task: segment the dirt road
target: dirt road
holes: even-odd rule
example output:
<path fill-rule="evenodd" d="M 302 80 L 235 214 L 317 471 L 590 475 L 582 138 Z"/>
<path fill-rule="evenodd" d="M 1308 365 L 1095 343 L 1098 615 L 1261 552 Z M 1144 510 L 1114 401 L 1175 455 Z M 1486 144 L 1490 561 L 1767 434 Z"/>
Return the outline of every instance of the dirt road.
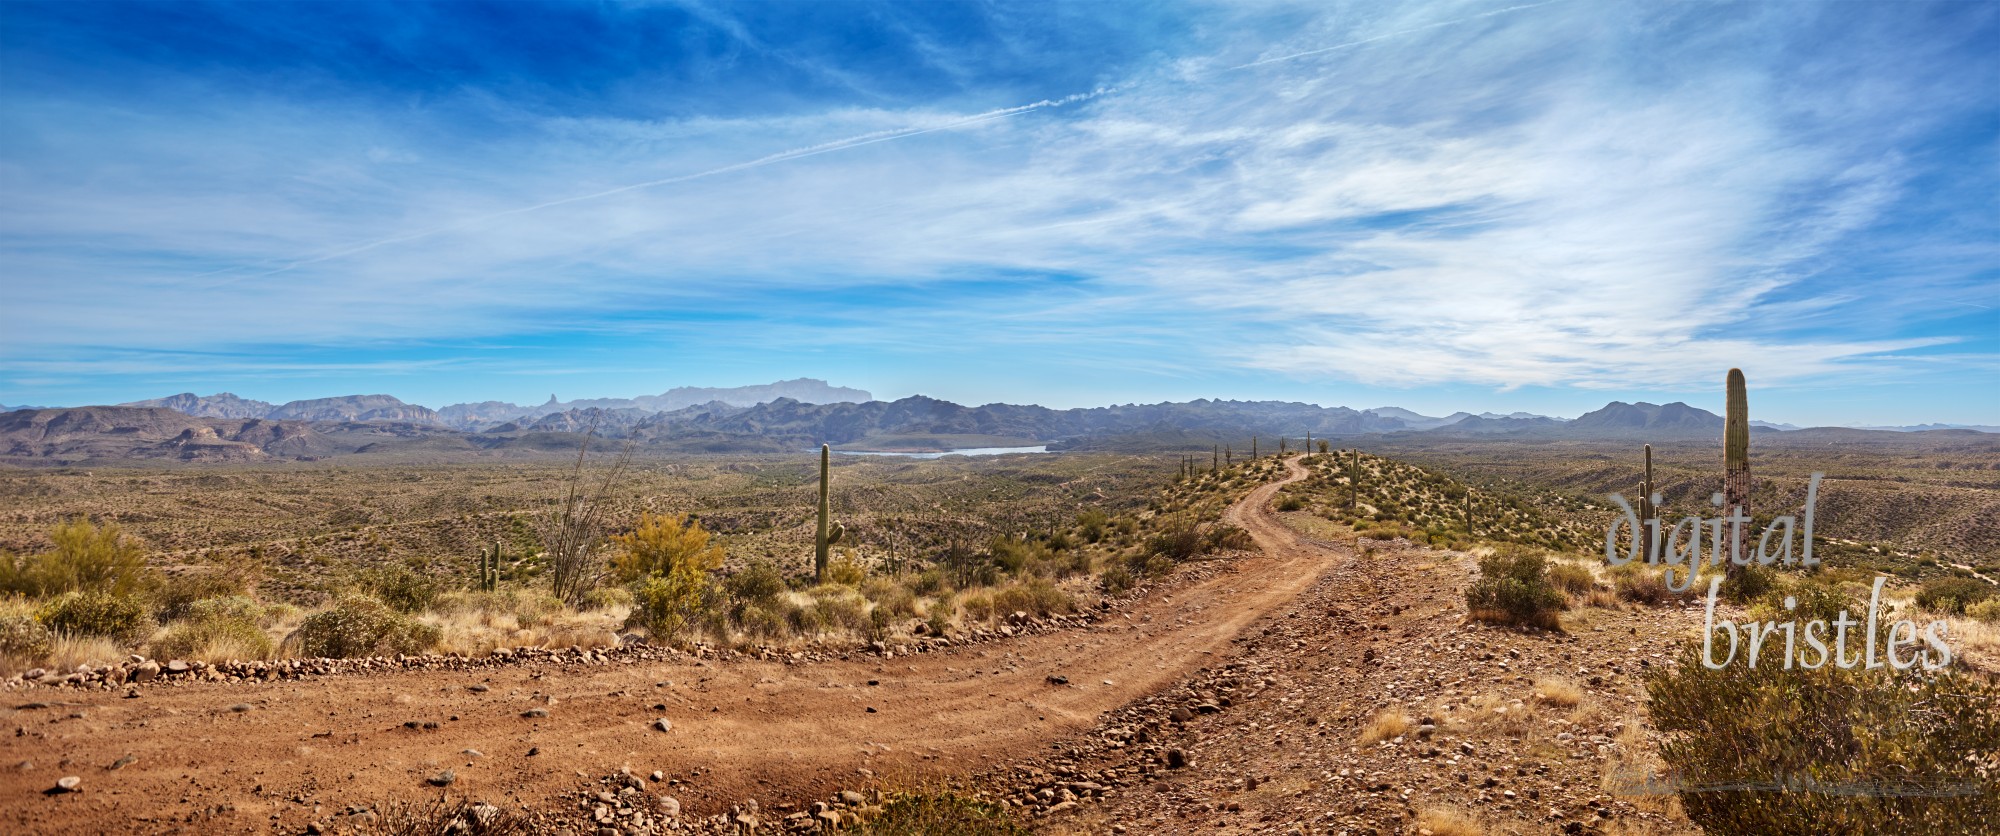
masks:
<path fill-rule="evenodd" d="M 1340 555 L 1324 544 L 1302 543 L 1271 514 L 1268 503 L 1281 482 L 1260 487 L 1226 513 L 1228 520 L 1249 530 L 1263 551 L 1206 581 L 1157 595 L 1099 625 L 900 658 L 793 666 L 758 661 L 653 663 L 583 668 L 527 664 L 468 672 L 417 671 L 275 683 L 151 688 L 134 700 L 115 693 L 60 691 L 17 693 L 13 700 L 67 701 L 48 709 L 5 708 L 6 770 L 0 773 L 0 830 L 15 833 L 186 832 L 296 832 L 349 806 L 437 795 L 425 779 L 453 769 L 452 794 L 503 804 L 548 805 L 589 779 L 626 767 L 641 775 L 660 769 L 681 783 L 654 789 L 675 796 L 693 813 L 714 813 L 745 799 L 806 801 L 839 788 L 972 772 L 1044 750 L 1049 742 L 1090 727 L 1101 713 L 1147 695 L 1227 653 L 1233 637 L 1310 586 Z M 80 793 L 43 795 L 64 774 L 83 777 Z M 1294 459 L 1286 483 L 1306 475 Z M 670 732 L 652 728 L 662 716 L 673 723 Z"/>

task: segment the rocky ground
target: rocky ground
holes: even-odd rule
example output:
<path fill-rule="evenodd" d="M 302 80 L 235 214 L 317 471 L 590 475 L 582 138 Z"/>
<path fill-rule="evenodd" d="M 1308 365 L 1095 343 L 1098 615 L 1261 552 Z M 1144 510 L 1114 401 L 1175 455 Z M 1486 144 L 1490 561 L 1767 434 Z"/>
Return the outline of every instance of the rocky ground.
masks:
<path fill-rule="evenodd" d="M 600 651 L 533 651 L 490 660 L 440 657 L 165 670 L 140 660 L 103 671 L 52 673 L 8 684 L 9 768 L 0 777 L 0 828 L 12 833 L 365 831 L 396 804 L 452 796 L 527 817 L 537 831 L 606 834 L 808 830 L 858 822 L 880 807 L 882 790 L 949 784 L 1007 805 L 1023 822 L 1050 833 L 1416 833 L 1691 832 L 1669 800 L 1614 792 L 1618 774 L 1650 767 L 1637 672 L 1659 661 L 1700 612 L 1677 607 L 1571 610 L 1561 634 L 1468 624 L 1460 591 L 1474 571 L 1469 556 L 1393 542 L 1369 544 L 1305 536 L 1269 508 L 1273 484 L 1231 509 L 1229 519 L 1253 532 L 1261 553 L 1187 566 L 1173 582 L 1082 618 L 1009 627 L 986 636 L 809 656 L 689 654 L 639 646 Z"/>

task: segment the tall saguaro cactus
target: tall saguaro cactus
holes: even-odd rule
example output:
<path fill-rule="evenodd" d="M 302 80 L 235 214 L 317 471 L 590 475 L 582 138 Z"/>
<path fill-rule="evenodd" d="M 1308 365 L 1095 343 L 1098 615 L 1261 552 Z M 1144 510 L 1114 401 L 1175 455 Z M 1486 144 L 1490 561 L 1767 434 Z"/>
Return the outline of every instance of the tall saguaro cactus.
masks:
<path fill-rule="evenodd" d="M 478 554 L 477 559 L 479 575 L 479 587 L 481 591 L 488 592 L 496 591 L 499 577 L 499 567 L 501 550 L 499 542 L 496 540 L 490 553 L 483 550 Z"/>
<path fill-rule="evenodd" d="M 1747 389 L 1744 376 L 1740 369 L 1733 368 L 1728 372 L 1725 426 L 1725 456 L 1724 509 L 1728 517 L 1749 516 L 1748 506 L 1751 484 L 1749 461 L 1750 428 L 1747 413 Z M 1731 524 L 1730 529 L 1730 558 L 1743 554 L 1746 533 L 1742 524 Z M 1727 571 L 1733 574 L 1740 570 L 1732 558 Z"/>
<path fill-rule="evenodd" d="M 1642 538 L 1644 542 L 1642 548 L 1645 562 L 1651 564 L 1657 561 L 1654 538 L 1651 533 L 1653 520 L 1657 517 L 1658 510 L 1654 503 L 1654 488 L 1651 445 L 1647 443 L 1644 447 L 1645 473 L 1640 504 L 1640 525 L 1634 536 Z"/>
<path fill-rule="evenodd" d="M 823 444 L 820 452 L 818 512 L 815 557 L 816 582 L 824 583 L 828 567 L 831 547 L 839 541 L 844 533 L 844 526 L 831 520 L 830 507 L 830 445 Z"/>

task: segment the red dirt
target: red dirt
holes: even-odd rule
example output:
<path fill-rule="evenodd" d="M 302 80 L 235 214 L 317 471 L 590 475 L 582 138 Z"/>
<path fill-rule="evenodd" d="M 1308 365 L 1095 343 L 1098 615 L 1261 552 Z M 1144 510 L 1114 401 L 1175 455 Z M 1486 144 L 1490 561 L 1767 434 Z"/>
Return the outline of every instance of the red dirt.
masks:
<path fill-rule="evenodd" d="M 350 806 L 435 795 L 424 779 L 450 767 L 456 773 L 452 794 L 538 810 L 568 803 L 579 782 L 627 767 L 642 775 L 659 769 L 682 783 L 657 790 L 675 795 L 692 815 L 716 813 L 745 800 L 801 802 L 876 779 L 895 782 L 970 774 L 1045 751 L 1048 743 L 1092 728 L 1103 714 L 1165 687 L 1231 653 L 1231 640 L 1312 585 L 1346 550 L 1300 539 L 1273 516 L 1267 504 L 1282 482 L 1260 487 L 1226 513 L 1228 520 L 1249 530 L 1262 550 L 1207 580 L 1153 595 L 1096 625 L 905 657 L 794 666 L 762 661 L 681 661 L 582 668 L 532 663 L 473 671 L 412 671 L 254 684 L 207 684 L 145 689 L 133 700 L 114 692 L 49 691 L 15 698 L 65 701 L 47 709 L 0 709 L 14 728 L 0 780 L 0 830 L 17 833 L 192 832 L 297 832 Z M 81 793 L 43 795 L 64 774 L 83 777 Z M 670 733 L 651 728 L 660 716 L 673 721 Z M 549 716 L 532 720 L 521 713 L 539 706 Z M 405 728 L 411 722 L 437 722 L 436 730 Z M 127 756 L 137 759 L 115 772 L 105 768 Z M 1288 482 L 1304 476 L 1294 460 Z"/>

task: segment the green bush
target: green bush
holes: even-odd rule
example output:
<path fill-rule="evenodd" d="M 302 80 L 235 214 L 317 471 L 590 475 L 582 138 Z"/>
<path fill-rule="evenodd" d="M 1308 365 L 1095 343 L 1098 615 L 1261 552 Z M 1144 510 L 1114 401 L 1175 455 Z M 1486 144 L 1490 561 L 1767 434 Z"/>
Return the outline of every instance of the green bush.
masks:
<path fill-rule="evenodd" d="M 1026 612 L 1032 617 L 1040 618 L 1055 614 L 1066 614 L 1076 610 L 1072 597 L 1043 578 L 1033 578 L 1023 582 L 998 589 L 993 592 L 993 604 L 996 614 L 1003 616 L 1016 612 Z"/>
<path fill-rule="evenodd" d="M 1986 833 L 2000 817 L 2000 787 L 1989 772 L 2000 759 L 2000 693 L 1981 677 L 1950 672 L 1843 669 L 1831 663 L 1817 669 L 1736 662 L 1714 671 L 1703 666 L 1699 642 L 1684 643 L 1674 666 L 1655 666 L 1645 675 L 1651 721 L 1663 733 L 1659 754 L 1680 785 L 1680 801 L 1689 818 L 1710 833 L 1753 834 Z"/>
<path fill-rule="evenodd" d="M 1228 523 L 1217 523 L 1204 532 L 1202 542 L 1202 552 L 1227 551 L 1231 550 L 1248 551 L 1256 548 L 1254 539 L 1246 529 Z"/>
<path fill-rule="evenodd" d="M 1183 562 L 1200 554 L 1202 546 L 1201 534 L 1193 523 L 1181 520 L 1173 520 L 1147 540 L 1145 552 L 1148 557 L 1157 557 L 1174 562 Z"/>
<path fill-rule="evenodd" d="M 1677 594 L 1668 588 L 1659 566 L 1635 562 L 1613 567 L 1609 570 L 1614 589 L 1620 599 L 1644 605 L 1656 605 Z"/>
<path fill-rule="evenodd" d="M 1293 495 L 1284 495 L 1276 505 L 1276 509 L 1281 512 L 1288 512 L 1299 511 L 1305 507 L 1305 501 L 1300 497 Z"/>
<path fill-rule="evenodd" d="M 1776 571 L 1754 562 L 1740 567 L 1731 567 L 1735 570 L 1727 573 L 1718 590 L 1719 597 L 1730 602 L 1741 604 L 1752 602 L 1770 593 L 1776 587 Z"/>
<path fill-rule="evenodd" d="M 364 570 L 359 575 L 357 586 L 366 594 L 403 613 L 418 613 L 429 609 L 437 602 L 441 588 L 439 582 L 422 571 L 418 565 L 405 564 Z"/>
<path fill-rule="evenodd" d="M 144 636 L 146 615 L 144 606 L 137 598 L 92 590 L 66 593 L 44 604 L 37 613 L 37 619 L 51 631 L 107 637 L 125 643 L 135 643 Z"/>
<path fill-rule="evenodd" d="M 145 592 L 153 583 L 153 573 L 145 563 L 143 547 L 135 540 L 124 536 L 115 522 L 96 527 L 85 519 L 80 518 L 58 524 L 51 530 L 52 550 L 24 558 L 0 552 L 0 592 L 12 592 L 37 597 L 52 596 L 74 591 L 97 591 L 124 598 Z"/>
<path fill-rule="evenodd" d="M 1596 578 L 1589 568 L 1572 562 L 1564 561 L 1555 561 L 1548 566 L 1548 578 L 1551 585 L 1569 595 L 1586 595 L 1596 587 Z"/>
<path fill-rule="evenodd" d="M 1986 623 L 2000 623 L 2000 598 L 1991 598 L 1966 607 L 1965 613 L 1967 617 Z"/>
<path fill-rule="evenodd" d="M 1480 561 L 1481 576 L 1465 593 L 1472 618 L 1491 623 L 1529 625 L 1553 630 L 1560 629 L 1558 614 L 1565 604 L 1562 594 L 1551 586 L 1548 579 L 1546 560 L 1539 552 L 1503 544 L 1500 549 Z"/>
<path fill-rule="evenodd" d="M 1102 573 L 1099 578 L 1100 587 L 1105 594 L 1110 595 L 1122 594 L 1134 585 L 1134 579 L 1132 574 L 1125 566 L 1113 566 Z"/>
<path fill-rule="evenodd" d="M 52 652 L 52 636 L 44 625 L 32 617 L 21 615 L 0 615 L 0 657 L 34 663 L 46 658 Z"/>
<path fill-rule="evenodd" d="M 1964 614 L 1968 607 L 1993 597 L 1995 593 L 1994 585 L 1975 578 L 1959 577 L 1938 578 L 1924 584 L 1915 596 L 1915 602 L 1919 607 L 1936 612 L 1951 614 Z"/>
<path fill-rule="evenodd" d="M 186 619 L 190 614 L 190 608 L 198 601 L 240 595 L 246 590 L 239 576 L 223 571 L 195 571 L 164 576 L 155 590 L 153 597 L 155 618 L 162 623 Z"/>
<path fill-rule="evenodd" d="M 268 635 L 257 625 L 261 610 L 247 598 L 233 597 L 197 602 L 185 620 L 171 624 L 165 634 L 152 643 L 151 656 L 165 659 L 194 658 L 265 659 L 271 656 L 274 646 Z"/>
<path fill-rule="evenodd" d="M 681 571 L 666 575 L 648 575 L 631 587 L 634 607 L 627 619 L 627 627 L 643 626 L 655 642 L 667 642 L 688 626 L 709 623 L 716 611 L 714 590 L 704 571 Z"/>
<path fill-rule="evenodd" d="M 1089 509 L 1078 514 L 1077 523 L 1080 536 L 1087 542 L 1094 544 L 1103 540 L 1107 533 L 1109 525 L 1109 518 L 1103 511 L 1096 509 Z"/>
<path fill-rule="evenodd" d="M 758 560 L 728 578 L 724 583 L 725 590 L 733 600 L 740 603 L 763 605 L 775 600 L 788 591 L 783 576 L 773 564 L 766 560 Z"/>
<path fill-rule="evenodd" d="M 887 617 L 904 618 L 913 617 L 917 610 L 915 593 L 893 579 L 885 577 L 877 577 L 864 582 L 861 589 L 862 594 L 874 604 L 872 612 L 881 612 Z"/>
<path fill-rule="evenodd" d="M 332 608 L 307 617 L 287 642 L 301 656 L 346 658 L 421 653 L 436 645 L 440 637 L 439 629 L 421 623 L 377 600 L 360 596 L 349 596 L 339 599 Z"/>

